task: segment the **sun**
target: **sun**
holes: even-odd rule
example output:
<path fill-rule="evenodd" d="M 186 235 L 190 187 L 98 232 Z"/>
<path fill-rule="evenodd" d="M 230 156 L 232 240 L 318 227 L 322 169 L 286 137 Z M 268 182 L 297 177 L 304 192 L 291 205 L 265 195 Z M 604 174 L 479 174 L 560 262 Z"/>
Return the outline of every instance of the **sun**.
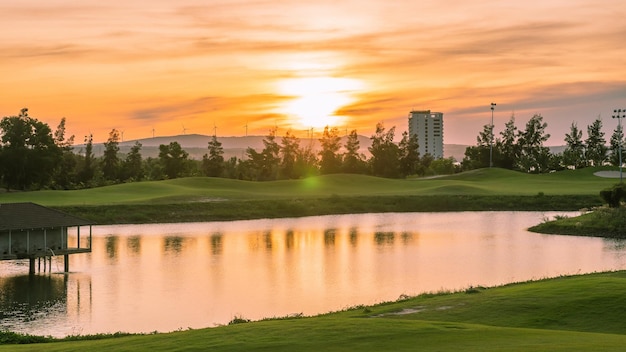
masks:
<path fill-rule="evenodd" d="M 293 98 L 280 107 L 279 112 L 289 117 L 290 121 L 302 128 L 322 128 L 326 126 L 339 126 L 343 124 L 346 116 L 337 115 L 337 111 L 341 108 L 351 103 L 355 100 L 353 96 L 354 92 L 361 87 L 361 83 L 357 80 L 344 78 L 328 77 L 301 77 L 282 80 L 279 84 L 279 93 Z"/>

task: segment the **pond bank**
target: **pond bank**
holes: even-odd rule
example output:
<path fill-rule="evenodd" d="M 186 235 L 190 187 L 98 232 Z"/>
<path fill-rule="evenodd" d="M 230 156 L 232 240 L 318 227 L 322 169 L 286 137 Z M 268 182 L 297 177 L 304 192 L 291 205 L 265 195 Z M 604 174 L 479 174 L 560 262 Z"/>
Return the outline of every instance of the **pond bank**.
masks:
<path fill-rule="evenodd" d="M 603 201 L 596 195 L 547 195 L 539 194 L 534 196 L 513 196 L 455 195 L 420 196 L 364 196 L 348 197 L 335 195 L 324 198 L 303 198 L 260 200 L 234 200 L 210 202 L 186 202 L 167 204 L 138 204 L 79 206 L 58 206 L 54 208 L 70 214 L 88 219 L 101 224 L 132 224 L 219 221 L 298 217 L 322 215 L 397 212 L 434 212 L 457 211 L 573 211 L 601 206 Z"/>
<path fill-rule="evenodd" d="M 615 238 L 626 238 L 626 208 L 599 208 L 594 211 L 575 217 L 570 218 L 566 217 L 560 217 L 551 221 L 547 221 L 529 228 L 529 231 L 540 233 L 551 234 L 585 236 Z"/>

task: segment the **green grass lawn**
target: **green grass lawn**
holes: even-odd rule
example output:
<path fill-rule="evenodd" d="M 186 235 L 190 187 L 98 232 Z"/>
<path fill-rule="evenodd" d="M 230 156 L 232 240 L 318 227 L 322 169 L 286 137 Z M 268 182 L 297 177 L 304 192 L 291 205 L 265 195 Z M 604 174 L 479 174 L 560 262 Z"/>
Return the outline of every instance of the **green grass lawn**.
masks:
<path fill-rule="evenodd" d="M 217 178 L 197 177 L 160 181 L 137 182 L 82 190 L 21 192 L 0 193 L 0 202 L 33 202 L 48 206 L 64 206 L 159 203 L 164 204 L 190 202 L 202 202 L 232 200 L 250 200 L 312 198 L 335 196 L 353 197 L 362 196 L 404 196 L 471 195 L 496 196 L 500 195 L 529 196 L 541 193 L 547 195 L 598 195 L 600 190 L 615 184 L 615 180 L 592 176 L 597 169 L 590 168 L 573 171 L 564 171 L 551 174 L 532 175 L 508 170 L 494 168 L 476 170 L 455 175 L 436 178 L 398 180 L 359 175 L 342 174 L 321 176 L 298 180 L 259 182 L 246 181 Z"/>
<path fill-rule="evenodd" d="M 219 178 L 197 177 L 160 181 L 130 183 L 75 191 L 48 191 L 0 193 L 0 202 L 33 202 L 92 220 L 100 224 L 206 221 L 308 216 L 334 214 L 424 211 L 541 210 L 558 210 L 569 211 L 597 207 L 603 204 L 598 191 L 613 185 L 616 180 L 593 176 L 594 168 L 538 175 L 534 175 L 494 168 L 476 170 L 455 175 L 434 178 L 398 180 L 359 175 L 342 174 L 321 176 L 298 180 L 255 182 Z"/>
<path fill-rule="evenodd" d="M 270 320 L 205 329 L 182 331 L 164 334 L 133 336 L 103 340 L 0 346 L 0 351 L 195 351 L 415 351 L 527 351 L 531 350 L 552 351 L 620 351 L 626 348 L 626 321 L 623 317 L 626 310 L 626 271 L 559 278 L 486 289 L 476 288 L 452 294 L 429 294 L 370 307 L 360 307 L 341 312 L 306 318 Z"/>

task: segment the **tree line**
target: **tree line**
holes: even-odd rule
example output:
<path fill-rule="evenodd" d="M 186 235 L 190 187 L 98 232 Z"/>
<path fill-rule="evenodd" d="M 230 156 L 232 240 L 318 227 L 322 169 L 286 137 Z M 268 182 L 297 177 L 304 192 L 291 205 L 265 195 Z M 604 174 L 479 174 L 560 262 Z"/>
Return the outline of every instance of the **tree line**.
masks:
<path fill-rule="evenodd" d="M 339 173 L 363 174 L 391 178 L 450 174 L 461 171 L 492 166 L 532 173 L 540 173 L 558 170 L 619 163 L 618 150 L 625 140 L 621 126 L 616 127 L 607 148 L 600 117 L 587 127 L 587 138 L 583 140 L 581 131 L 574 122 L 565 137 L 566 148 L 563 153 L 553 154 L 544 144 L 550 136 L 546 132 L 547 124 L 541 115 L 535 115 L 526 124 L 523 130 L 516 129 L 514 116 L 506 123 L 499 137 L 495 138 L 493 124 L 484 125 L 477 138 L 477 144 L 466 148 L 465 155 L 460 165 L 453 158 L 435 159 L 430 154 L 420 155 L 416 136 L 404 132 L 399 142 L 395 144 L 395 126 L 387 130 L 381 122 L 377 124 L 374 134 L 370 136 L 369 158 L 360 152 L 360 144 L 356 130 L 352 130 L 342 144 L 338 129 L 326 127 L 319 139 L 320 147 L 314 151 L 312 141 L 299 139 L 289 129 L 280 139 L 276 134 L 277 130 L 273 129 L 263 138 L 263 150 L 247 149 L 245 158 L 232 157 L 226 161 L 222 144 L 214 134 L 208 143 L 206 152 L 201 160 L 193 160 L 177 141 L 160 145 L 158 158 L 144 158 L 141 154 L 142 144 L 136 141 L 128 153 L 120 153 L 120 132 L 114 128 L 109 134 L 101 157 L 95 157 L 93 150 L 93 135 L 86 135 L 80 148 L 74 147 L 74 136 L 66 136 L 66 119 L 62 118 L 54 132 L 47 124 L 29 116 L 26 107 L 16 116 L 4 117 L 0 122 L 0 186 L 7 190 L 78 189 L 135 181 L 171 179 L 192 176 L 207 176 L 259 181 L 297 179 L 309 176 Z"/>
<path fill-rule="evenodd" d="M 498 138 L 494 138 L 494 126 L 490 124 L 484 125 L 482 130 L 477 137 L 477 145 L 466 148 L 464 159 L 461 164 L 463 170 L 468 170 L 490 166 L 490 162 L 495 167 L 503 168 L 531 173 L 542 173 L 567 169 L 577 169 L 592 166 L 612 165 L 619 166 L 619 152 L 621 147 L 624 152 L 625 140 L 621 123 L 616 127 L 607 146 L 605 134 L 602 130 L 602 121 L 599 117 L 587 126 L 587 138 L 583 140 L 583 132 L 574 121 L 564 139 L 566 149 L 561 153 L 551 153 L 544 143 L 550 138 L 550 134 L 546 133 L 547 123 L 543 121 L 543 116 L 536 114 L 526 124 L 524 130 L 517 130 L 514 114 L 505 125 Z"/>
<path fill-rule="evenodd" d="M 394 143 L 395 127 L 386 130 L 382 123 L 377 124 L 375 132 L 371 137 L 370 158 L 360 152 L 360 144 L 356 130 L 351 131 L 343 144 L 337 128 L 326 127 L 319 139 L 320 147 L 314 151 L 311 141 L 301 140 L 289 130 L 280 139 L 276 134 L 277 130 L 273 128 L 263 140 L 263 149 L 259 151 L 252 148 L 246 149 L 246 157 L 225 159 L 222 144 L 215 135 L 208 141 L 207 152 L 201 160 L 193 160 L 177 141 L 160 145 L 158 158 L 143 158 L 141 154 L 142 143 L 136 142 L 127 154 L 120 153 L 120 132 L 114 128 L 109 134 L 101 157 L 95 157 L 93 149 L 93 135 L 86 135 L 80 149 L 74 146 L 75 136 L 66 136 L 66 119 L 62 118 L 55 131 L 46 124 L 29 115 L 26 107 L 16 116 L 4 117 L 0 122 L 0 185 L 7 190 L 68 189 L 78 189 L 127 182 L 170 179 L 192 176 L 207 176 L 259 181 L 297 179 L 309 176 L 339 173 L 353 173 L 395 178 L 417 175 L 450 174 L 455 172 L 454 160 L 450 158 L 436 160 L 428 154 L 419 156 L 416 136 L 410 136 L 404 131 L 400 143 Z"/>

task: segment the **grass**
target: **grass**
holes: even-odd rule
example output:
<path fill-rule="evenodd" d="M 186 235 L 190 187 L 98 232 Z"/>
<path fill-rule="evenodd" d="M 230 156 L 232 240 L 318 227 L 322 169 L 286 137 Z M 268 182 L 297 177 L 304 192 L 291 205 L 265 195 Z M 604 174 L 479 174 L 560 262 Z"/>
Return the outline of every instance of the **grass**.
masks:
<path fill-rule="evenodd" d="M 548 195 L 598 195 L 600 190 L 613 185 L 614 180 L 593 176 L 594 168 L 548 174 L 534 175 L 496 168 L 476 170 L 460 174 L 431 179 L 412 179 L 402 180 L 381 178 L 361 175 L 341 174 L 320 176 L 297 180 L 257 182 L 217 178 L 197 177 L 160 181 L 149 181 L 115 185 L 83 190 L 22 192 L 0 193 L 1 202 L 34 202 L 48 206 L 68 206 L 159 203 L 164 204 L 191 202 L 206 202 L 219 201 L 323 198 L 335 195 L 345 197 L 372 196 L 432 196 L 446 194 L 450 195 L 515 196 L 532 196 L 541 193 Z"/>
<path fill-rule="evenodd" d="M 551 221 L 546 221 L 530 228 L 530 231 L 549 234 L 555 234 L 589 236 L 620 238 L 626 238 L 626 208 L 609 208 L 605 207 L 594 210 L 595 211 L 571 218 L 563 217 L 558 218 Z"/>
<path fill-rule="evenodd" d="M 161 181 L 142 182 L 71 191 L 49 191 L 0 193 L 0 202 L 32 202 L 53 207 L 103 224 L 225 220 L 288 217 L 335 214 L 377 212 L 493 210 L 573 210 L 601 206 L 599 190 L 611 186 L 615 181 L 594 176 L 595 168 L 538 175 L 533 175 L 496 168 L 477 170 L 439 178 L 399 180 L 347 174 L 318 176 L 300 180 L 256 182 L 216 178 L 198 177 Z"/>
<path fill-rule="evenodd" d="M 369 307 L 358 307 L 344 311 L 313 317 L 287 318 L 229 325 L 215 328 L 181 331 L 166 334 L 138 335 L 100 340 L 0 346 L 0 351 L 109 351 L 193 351 L 197 350 L 226 351 L 342 351 L 350 350 L 369 351 L 526 351 L 531 350 L 554 351 L 595 351 L 622 350 L 626 344 L 626 321 L 623 316 L 626 305 L 626 272 L 612 272 L 560 278 L 508 285 L 494 288 L 474 288 L 451 294 L 428 294 Z"/>

